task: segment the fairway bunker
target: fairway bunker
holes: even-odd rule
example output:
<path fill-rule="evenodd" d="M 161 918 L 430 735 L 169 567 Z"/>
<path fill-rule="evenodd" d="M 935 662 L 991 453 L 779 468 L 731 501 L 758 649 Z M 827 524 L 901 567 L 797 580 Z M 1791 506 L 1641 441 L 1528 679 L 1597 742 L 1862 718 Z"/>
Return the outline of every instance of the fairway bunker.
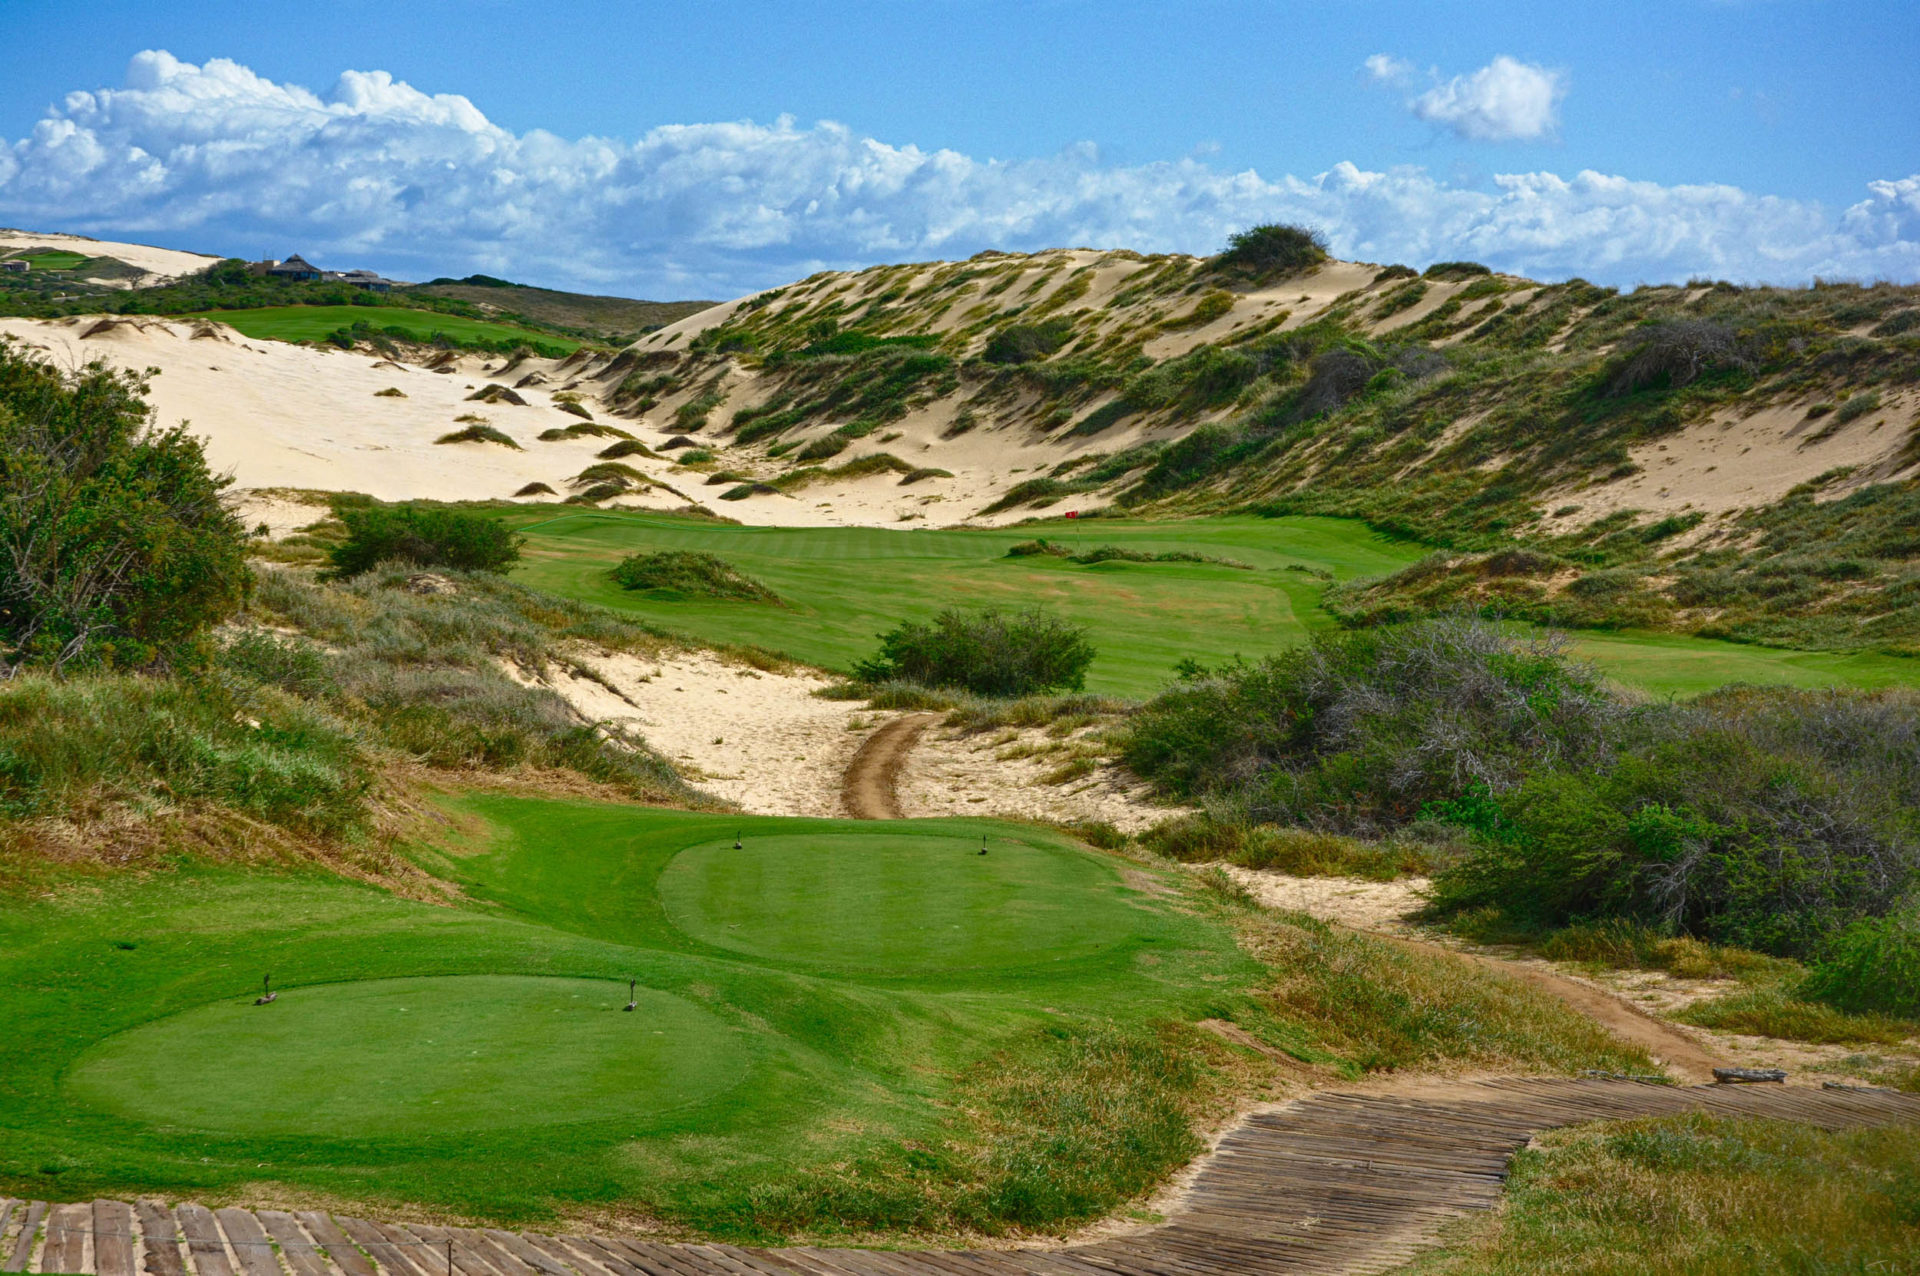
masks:
<path fill-rule="evenodd" d="M 110 1037 L 85 1054 L 69 1076 L 68 1093 L 85 1106 L 143 1120 L 212 1131 L 375 1139 L 619 1119 L 628 1129 L 719 1096 L 745 1079 L 752 1059 L 739 1034 L 720 1019 L 678 997 L 644 987 L 631 993 L 636 1013 L 626 1014 L 619 981 L 494 975 L 361 981 L 287 990 L 272 1015 L 252 1015 L 247 1001 L 226 998 Z"/>

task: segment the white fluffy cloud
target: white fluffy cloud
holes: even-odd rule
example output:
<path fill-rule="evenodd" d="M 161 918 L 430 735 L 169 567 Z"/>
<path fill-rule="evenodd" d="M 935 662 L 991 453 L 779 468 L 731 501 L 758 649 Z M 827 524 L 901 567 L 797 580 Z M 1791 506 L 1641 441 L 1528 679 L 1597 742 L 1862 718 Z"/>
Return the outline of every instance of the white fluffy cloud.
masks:
<path fill-rule="evenodd" d="M 1567 89 L 1563 74 L 1501 54 L 1482 69 L 1441 82 L 1407 102 L 1408 109 L 1420 119 L 1446 127 L 1463 138 L 1482 141 L 1535 140 L 1549 135 L 1558 125 L 1557 108 Z M 1413 77 L 1408 64 L 1382 54 L 1367 59 L 1367 68 L 1378 80 L 1401 87 Z"/>
<path fill-rule="evenodd" d="M 1527 274 L 1626 283 L 1693 275 L 1790 281 L 1821 275 L 1920 279 L 1920 175 L 1872 183 L 1864 200 L 1836 216 L 1815 204 L 1719 186 L 1664 186 L 1590 172 L 1503 175 L 1490 190 L 1451 185 L 1416 167 L 1371 172 L 1345 162 L 1311 178 L 1221 172 L 1194 158 L 1134 166 L 1103 165 L 1089 146 L 1026 161 L 987 161 L 864 137 L 833 123 L 715 123 L 660 126 L 631 141 L 502 130 L 462 96 L 425 94 L 383 72 L 347 72 L 327 94 L 269 81 L 228 60 L 188 65 L 160 51 L 134 57 L 123 88 L 71 93 L 23 139 L 0 145 L 0 219 L 13 224 L 171 242 L 221 252 L 282 255 L 298 250 L 333 266 L 370 265 L 411 278 L 478 271 L 563 286 L 657 296 L 728 296 L 832 267 L 1067 245 L 1212 252 L 1231 231 L 1259 221 L 1301 221 L 1323 230 L 1337 254 L 1382 262 L 1468 257 Z"/>

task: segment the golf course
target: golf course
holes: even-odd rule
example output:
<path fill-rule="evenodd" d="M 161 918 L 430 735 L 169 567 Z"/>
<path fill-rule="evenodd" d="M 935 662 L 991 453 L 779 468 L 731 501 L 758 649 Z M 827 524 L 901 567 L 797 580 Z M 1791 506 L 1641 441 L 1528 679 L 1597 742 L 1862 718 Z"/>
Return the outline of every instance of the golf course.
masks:
<path fill-rule="evenodd" d="M 226 1192 L 264 1178 L 319 1197 L 402 1200 L 435 1210 L 506 1218 L 633 1199 L 722 1233 L 744 1234 L 831 1166 L 954 1137 L 953 1085 L 994 1058 L 1002 1068 L 1039 1069 L 1065 1034 L 1093 1031 L 1123 1049 L 1154 1040 L 1150 1024 L 1232 1014 L 1261 1023 L 1244 990 L 1262 970 L 1172 885 L 1051 832 L 988 821 L 851 822 L 715 816 L 624 805 L 488 796 L 448 800 L 442 814 L 459 833 L 416 855 L 461 895 L 428 903 L 321 873 L 259 873 L 195 865 L 150 881 L 125 878 L 0 911 L 0 1021 L 10 1026 L 0 1072 L 0 1175 L 44 1193 Z M 1181 1126 L 1157 1155 L 1191 1151 Z M 270 973 L 275 1000 L 253 1004 Z"/>
<path fill-rule="evenodd" d="M 1011 529 L 973 530 L 736 526 L 662 514 L 598 510 L 564 514 L 519 510 L 507 518 L 528 540 L 516 579 L 537 588 L 615 609 L 703 641 L 758 646 L 810 664 L 843 671 L 872 652 L 876 635 L 905 620 L 923 621 L 949 606 L 1046 607 L 1087 628 L 1098 653 L 1086 679 L 1088 691 L 1137 698 L 1157 692 L 1184 658 L 1208 664 L 1269 654 L 1336 625 L 1318 603 L 1326 584 L 1393 572 L 1425 556 L 1430 547 L 1384 536 L 1356 520 L 1313 517 L 1216 517 L 1174 521 L 1058 520 Z M 1920 685 L 1920 662 L 1887 654 L 1788 650 L 1675 635 L 1587 630 L 1572 634 L 1574 651 L 1623 684 L 1654 695 L 1693 695 L 1735 682 L 1811 687 Z M 775 592 L 781 603 L 670 597 L 621 589 L 607 572 L 626 555 L 667 550 L 715 554 Z M 1107 545 L 1142 555 L 1185 554 L 1203 561 L 1137 561 L 1119 557 L 1087 565 L 1042 552 L 1009 557 L 1008 550 L 1041 537 L 1080 555 Z"/>

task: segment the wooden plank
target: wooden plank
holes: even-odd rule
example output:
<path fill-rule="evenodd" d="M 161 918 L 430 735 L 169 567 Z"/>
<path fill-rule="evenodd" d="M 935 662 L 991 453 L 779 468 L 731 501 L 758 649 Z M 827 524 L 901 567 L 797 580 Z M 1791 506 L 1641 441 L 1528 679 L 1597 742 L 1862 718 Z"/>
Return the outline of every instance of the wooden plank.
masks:
<path fill-rule="evenodd" d="M 424 1272 L 403 1248 L 393 1245 L 377 1226 L 364 1220 L 350 1217 L 335 1217 L 338 1227 L 389 1276 L 425 1276 Z"/>
<path fill-rule="evenodd" d="M 286 1276 L 271 1241 L 261 1222 L 250 1212 L 236 1208 L 223 1208 L 214 1212 L 234 1257 L 238 1261 L 245 1276 Z"/>
<path fill-rule="evenodd" d="M 291 1213 L 274 1210 L 259 1210 L 256 1217 L 279 1247 L 280 1256 L 296 1276 L 341 1276 Z"/>
<path fill-rule="evenodd" d="M 174 1210 L 175 1217 L 185 1238 L 196 1276 L 236 1276 L 216 1220 L 210 1210 L 196 1204 L 182 1204 Z"/>
<path fill-rule="evenodd" d="M 47 1209 L 46 1202 L 29 1202 L 13 1247 L 0 1269 L 6 1272 L 24 1272 L 32 1256 L 34 1246 Z"/>
<path fill-rule="evenodd" d="M 86 1254 L 88 1234 L 92 1227 L 92 1210 L 87 1204 L 60 1204 L 52 1207 L 46 1220 L 46 1237 L 39 1268 L 41 1273 L 89 1273 Z"/>
<path fill-rule="evenodd" d="M 498 1245 L 512 1254 L 528 1267 L 544 1276 L 572 1276 L 571 1271 L 561 1262 L 530 1242 L 523 1235 L 499 1229 L 486 1229 L 486 1234 Z"/>
<path fill-rule="evenodd" d="M 134 1249 L 135 1233 L 132 1207 L 124 1202 L 97 1199 L 92 1203 L 91 1216 L 94 1250 L 93 1270 L 97 1276 L 135 1276 Z"/>
<path fill-rule="evenodd" d="M 347 1276 L 378 1276 L 374 1262 L 367 1258 L 329 1215 L 318 1211 L 300 1211 L 295 1214 L 307 1232 L 321 1248 L 333 1265 Z"/>
<path fill-rule="evenodd" d="M 182 1252 L 177 1222 L 163 1204 L 152 1200 L 141 1200 L 134 1205 L 144 1250 L 143 1268 L 147 1276 L 186 1276 L 187 1269 Z"/>

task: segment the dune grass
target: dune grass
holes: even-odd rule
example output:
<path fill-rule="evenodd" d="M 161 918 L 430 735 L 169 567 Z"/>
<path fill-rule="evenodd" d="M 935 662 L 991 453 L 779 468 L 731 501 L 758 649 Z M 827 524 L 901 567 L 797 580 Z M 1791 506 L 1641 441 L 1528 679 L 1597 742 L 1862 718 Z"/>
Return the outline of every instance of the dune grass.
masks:
<path fill-rule="evenodd" d="M 563 348 L 570 352 L 582 345 L 579 341 L 509 325 L 410 308 L 350 305 L 342 306 L 289 306 L 234 310 L 215 310 L 181 318 L 203 317 L 226 324 L 250 337 L 287 341 L 319 341 L 340 328 L 363 322 L 377 329 L 400 328 L 413 340 L 429 343 L 438 332 L 456 340 L 480 340 L 488 342 L 525 342 Z"/>
<path fill-rule="evenodd" d="M 1107 546 L 1117 555 L 1092 565 L 1054 554 L 1007 555 L 1034 537 L 1033 528 L 978 530 L 742 527 L 637 511 L 604 511 L 554 518 L 551 512 L 519 508 L 503 512 L 529 539 L 519 579 L 555 593 L 642 613 L 650 620 L 711 640 L 744 641 L 843 672 L 873 652 L 878 635 L 905 620 L 927 621 L 945 606 L 1047 606 L 1088 629 L 1099 654 L 1087 675 L 1090 691 L 1141 697 L 1159 690 L 1183 658 L 1214 665 L 1240 655 L 1253 658 L 1292 646 L 1334 623 L 1319 603 L 1326 585 L 1392 571 L 1421 557 L 1424 547 L 1376 534 L 1359 521 L 1314 517 L 1221 517 L 1177 521 L 1103 520 L 1045 525 L 1047 539 L 1081 556 Z M 1574 650 L 1626 685 L 1657 695 L 1692 695 L 1732 682 L 1873 686 L 1920 683 L 1920 661 L 1870 654 L 1790 651 L 1668 635 L 1582 632 Z M 774 616 L 751 604 L 635 597 L 610 583 L 605 570 L 642 546 L 717 554 L 775 591 L 790 607 Z M 1133 555 L 1191 555 L 1219 561 L 1129 561 Z"/>
<path fill-rule="evenodd" d="M 1548 1133 L 1540 1146 L 1517 1155 L 1506 1201 L 1499 1213 L 1455 1224 L 1444 1248 L 1396 1271 L 1406 1276 L 1517 1276 L 1546 1272 L 1601 1276 L 1677 1276 L 1696 1273 L 1891 1272 L 1909 1270 L 1920 1247 L 1920 1142 L 1911 1126 L 1831 1132 L 1788 1123 L 1692 1115 L 1614 1123 Z"/>

